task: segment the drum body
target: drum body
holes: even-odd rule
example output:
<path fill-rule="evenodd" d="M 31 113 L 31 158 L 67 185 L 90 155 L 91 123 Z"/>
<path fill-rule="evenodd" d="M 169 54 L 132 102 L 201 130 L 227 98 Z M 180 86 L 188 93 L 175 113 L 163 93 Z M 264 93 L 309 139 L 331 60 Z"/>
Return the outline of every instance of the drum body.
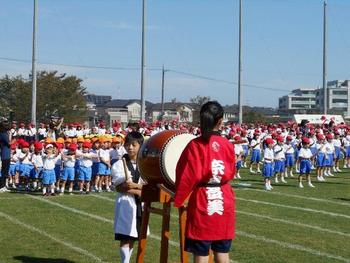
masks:
<path fill-rule="evenodd" d="M 157 186 L 158 184 L 162 184 L 171 191 L 175 191 L 176 167 L 177 163 L 183 151 L 187 145 L 196 136 L 177 130 L 166 130 L 151 137 L 143 144 L 139 152 L 138 159 L 138 165 L 142 179 L 148 183 L 146 184 Z"/>

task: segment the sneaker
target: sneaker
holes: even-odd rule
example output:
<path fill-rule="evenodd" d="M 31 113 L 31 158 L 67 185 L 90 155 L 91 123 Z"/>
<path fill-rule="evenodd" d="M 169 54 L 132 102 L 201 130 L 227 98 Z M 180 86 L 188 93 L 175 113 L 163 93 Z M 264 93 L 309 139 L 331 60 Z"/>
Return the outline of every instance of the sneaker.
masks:
<path fill-rule="evenodd" d="M 109 188 L 107 188 L 107 192 L 111 192 L 111 189 Z"/>
<path fill-rule="evenodd" d="M 329 176 L 328 172 L 325 171 L 324 174 L 324 176 Z"/>
<path fill-rule="evenodd" d="M 273 189 L 272 185 L 269 184 L 269 188 L 272 190 Z"/>
<path fill-rule="evenodd" d="M 328 173 L 329 176 L 334 177 L 334 174 L 330 173 Z"/>
<path fill-rule="evenodd" d="M 342 172 L 342 169 L 341 171 L 339 167 L 336 167 L 337 172 Z"/>
<path fill-rule="evenodd" d="M 261 173 L 261 170 L 259 169 L 258 168 L 257 173 Z"/>
<path fill-rule="evenodd" d="M 309 187 L 314 188 L 315 187 L 310 181 L 308 184 Z"/>
<path fill-rule="evenodd" d="M 256 172 L 251 168 L 250 167 L 250 172 L 251 174 L 255 174 Z"/>
<path fill-rule="evenodd" d="M 322 181 L 322 178 L 319 176 L 317 176 L 317 181 Z"/>
<path fill-rule="evenodd" d="M 332 168 L 333 172 L 337 173 L 338 172 L 336 167 L 334 167 Z"/>
<path fill-rule="evenodd" d="M 303 184 L 300 182 L 299 184 L 299 188 L 304 188 Z"/>
<path fill-rule="evenodd" d="M 321 181 L 326 181 L 324 177 L 323 176 L 319 177 L 321 178 Z"/>
<path fill-rule="evenodd" d="M 296 173 L 300 173 L 300 170 L 298 169 L 295 170 Z"/>
<path fill-rule="evenodd" d="M 290 177 L 294 177 L 292 170 L 291 172 L 290 170 Z"/>
<path fill-rule="evenodd" d="M 282 177 L 281 182 L 286 183 L 288 182 L 283 178 Z"/>
<path fill-rule="evenodd" d="M 312 164 L 311 169 L 314 170 L 315 168 L 314 164 L 313 166 Z"/>
<path fill-rule="evenodd" d="M 237 179 L 241 179 L 241 177 L 239 173 L 237 173 L 236 176 Z"/>
<path fill-rule="evenodd" d="M 285 179 L 286 178 L 288 178 L 288 173 L 286 171 L 284 174 Z"/>
<path fill-rule="evenodd" d="M 7 187 L 3 187 L 1 188 L 0 189 L 0 193 L 3 193 L 10 192 L 9 188 L 8 190 Z"/>
<path fill-rule="evenodd" d="M 270 191 L 271 189 L 272 188 L 268 185 L 265 185 L 265 190 Z"/>
<path fill-rule="evenodd" d="M 279 183 L 279 181 L 277 177 L 275 177 L 275 183 Z"/>

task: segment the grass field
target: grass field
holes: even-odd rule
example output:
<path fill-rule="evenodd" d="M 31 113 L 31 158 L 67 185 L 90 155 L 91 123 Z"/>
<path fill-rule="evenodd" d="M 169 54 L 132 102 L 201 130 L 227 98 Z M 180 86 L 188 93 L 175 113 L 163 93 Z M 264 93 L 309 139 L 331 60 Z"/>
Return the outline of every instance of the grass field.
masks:
<path fill-rule="evenodd" d="M 296 177 L 287 179 L 287 184 L 273 184 L 275 190 L 268 192 L 263 190 L 263 184 L 261 175 L 248 175 L 246 170 L 241 171 L 242 180 L 236 180 L 232 183 L 236 194 L 236 221 L 237 237 L 234 241 L 230 257 L 233 262 L 316 262 L 350 262 L 350 170 L 347 169 L 333 177 L 328 177 L 325 183 L 314 182 L 315 188 L 298 189 Z M 106 193 L 86 195 L 69 195 L 44 198 L 38 194 L 10 193 L 0 194 L 0 262 L 119 262 L 118 244 L 113 240 L 113 218 L 115 193 Z M 145 262 L 159 262 L 161 216 L 151 215 L 150 222 L 151 235 L 148 239 Z M 179 262 L 177 211 L 172 208 L 171 228 L 172 232 L 168 262 Z M 136 254 L 135 248 L 133 263 Z"/>

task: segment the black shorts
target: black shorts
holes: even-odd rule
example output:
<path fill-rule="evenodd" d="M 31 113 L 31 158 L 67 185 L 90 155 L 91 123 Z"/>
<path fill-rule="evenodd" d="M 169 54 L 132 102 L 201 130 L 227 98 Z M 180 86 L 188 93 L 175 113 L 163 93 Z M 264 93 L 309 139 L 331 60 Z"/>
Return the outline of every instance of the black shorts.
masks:
<path fill-rule="evenodd" d="M 115 240 L 126 241 L 130 240 L 137 241 L 138 239 L 138 238 L 127 235 L 116 233 L 115 234 Z"/>
<path fill-rule="evenodd" d="M 219 240 L 211 241 L 195 240 L 187 238 L 185 240 L 185 251 L 192 253 L 197 256 L 207 256 L 209 255 L 209 251 L 211 248 L 214 252 L 223 253 L 227 253 L 230 251 L 231 247 L 232 240 Z"/>

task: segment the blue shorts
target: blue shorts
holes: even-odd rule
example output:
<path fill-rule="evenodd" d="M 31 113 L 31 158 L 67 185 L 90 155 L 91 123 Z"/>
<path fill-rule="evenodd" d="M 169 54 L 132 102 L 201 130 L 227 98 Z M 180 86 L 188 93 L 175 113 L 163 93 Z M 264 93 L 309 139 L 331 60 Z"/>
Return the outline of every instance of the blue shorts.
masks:
<path fill-rule="evenodd" d="M 195 240 L 187 238 L 185 238 L 185 251 L 192 253 L 197 256 L 207 256 L 209 255 L 209 251 L 211 248 L 214 252 L 223 253 L 227 253 L 230 251 L 231 247 L 232 240 L 221 240 L 209 241 Z"/>
<path fill-rule="evenodd" d="M 255 149 L 252 151 L 251 162 L 259 163 L 261 159 L 261 151 L 257 149 Z"/>
<path fill-rule="evenodd" d="M 242 147 L 244 151 L 244 157 L 247 157 L 249 153 L 249 149 L 248 145 L 242 145 Z"/>
<path fill-rule="evenodd" d="M 30 173 L 34 166 L 29 164 L 20 164 L 19 167 L 19 172 L 20 176 L 27 177 L 29 178 L 30 177 Z"/>
<path fill-rule="evenodd" d="M 90 167 L 86 167 L 80 166 L 80 171 L 78 176 L 78 180 L 80 181 L 84 181 L 88 182 L 91 181 L 92 173 L 92 168 Z"/>
<path fill-rule="evenodd" d="M 291 153 L 286 153 L 285 157 L 286 156 L 285 166 L 288 167 L 293 167 L 295 162 L 294 161 L 294 155 Z"/>
<path fill-rule="evenodd" d="M 10 164 L 9 173 L 10 176 L 15 176 L 17 171 L 17 164 Z"/>
<path fill-rule="evenodd" d="M 39 167 L 37 171 L 34 167 L 31 171 L 30 176 L 30 177 L 34 179 L 37 179 L 41 176 L 42 168 L 41 166 L 40 169 Z"/>
<path fill-rule="evenodd" d="M 316 157 L 316 166 L 319 167 L 324 167 L 326 164 L 326 155 L 323 153 L 319 153 Z"/>
<path fill-rule="evenodd" d="M 42 178 L 42 183 L 45 185 L 50 185 L 56 183 L 56 174 L 54 169 L 50 170 L 43 170 L 42 174 L 43 180 Z"/>
<path fill-rule="evenodd" d="M 55 173 L 56 178 L 60 178 L 61 174 L 62 169 L 61 171 L 61 165 L 55 165 L 54 171 Z"/>
<path fill-rule="evenodd" d="M 312 165 L 310 160 L 306 159 L 302 159 L 300 162 L 300 174 L 308 174 L 312 171 L 311 170 Z"/>
<path fill-rule="evenodd" d="M 93 162 L 93 164 L 91 168 L 92 168 L 92 176 L 96 176 L 98 173 L 98 169 L 99 163 L 97 162 Z"/>
<path fill-rule="evenodd" d="M 328 167 L 332 167 L 333 166 L 334 158 L 334 154 L 327 154 L 327 157 L 325 161 L 325 165 Z"/>
<path fill-rule="evenodd" d="M 310 150 L 313 156 L 314 155 L 317 153 L 317 148 L 315 147 L 310 147 Z"/>
<path fill-rule="evenodd" d="M 299 151 L 296 147 L 295 150 L 295 154 L 294 152 L 295 160 L 298 160 L 299 156 Z"/>
<path fill-rule="evenodd" d="M 244 161 L 240 160 L 238 161 L 237 161 L 236 165 L 236 169 L 238 169 L 242 168 L 242 164 L 243 162 Z"/>
<path fill-rule="evenodd" d="M 74 181 L 75 173 L 75 168 L 73 167 L 64 167 L 64 168 L 61 174 L 61 178 L 60 179 L 64 181 L 70 180 L 68 181 Z"/>
<path fill-rule="evenodd" d="M 106 176 L 111 174 L 110 168 L 105 164 L 100 162 L 99 164 L 98 162 L 98 175 L 102 176 Z"/>
<path fill-rule="evenodd" d="M 350 146 L 346 146 L 345 153 L 345 157 L 350 157 Z"/>
<path fill-rule="evenodd" d="M 269 163 L 265 162 L 263 168 L 263 176 L 269 178 L 269 177 L 273 177 L 274 175 L 273 163 Z"/>
<path fill-rule="evenodd" d="M 276 160 L 274 163 L 274 172 L 277 173 L 283 173 L 285 170 L 285 161 L 283 160 Z"/>
<path fill-rule="evenodd" d="M 341 151 L 340 147 L 335 146 L 335 154 L 336 160 L 342 159 L 341 158 Z"/>

